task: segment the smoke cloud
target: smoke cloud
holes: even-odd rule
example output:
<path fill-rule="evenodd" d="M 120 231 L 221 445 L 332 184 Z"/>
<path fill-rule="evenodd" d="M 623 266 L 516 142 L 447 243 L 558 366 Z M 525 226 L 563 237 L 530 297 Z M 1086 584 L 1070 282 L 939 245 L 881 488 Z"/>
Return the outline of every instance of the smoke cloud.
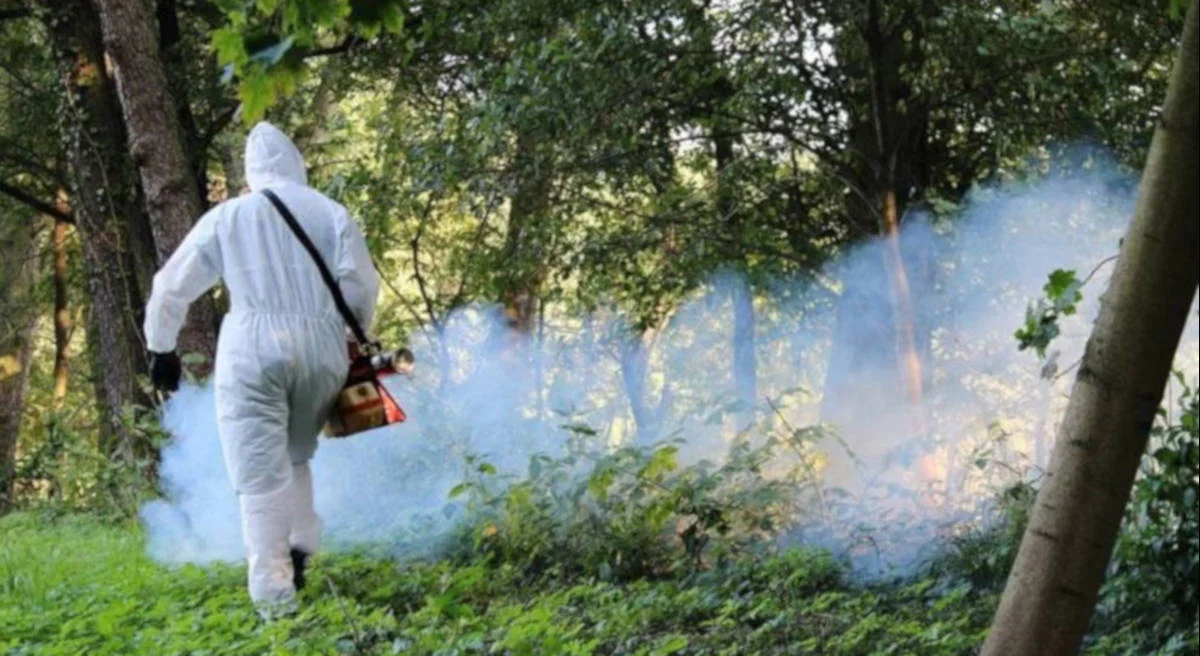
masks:
<path fill-rule="evenodd" d="M 1124 231 L 1132 214 L 1136 181 L 1100 155 L 1081 152 L 1030 180 L 978 189 L 950 217 L 908 216 L 900 240 L 912 290 L 922 362 L 923 404 L 915 409 L 897 381 L 892 305 L 880 242 L 864 243 L 837 256 L 816 277 L 774 280 L 756 287 L 757 421 L 753 435 L 782 429 L 781 415 L 794 427 L 832 421 L 839 433 L 818 445 L 823 454 L 822 487 L 843 501 L 803 521 L 788 539 L 825 546 L 851 559 L 863 574 L 903 573 L 921 562 L 956 525 L 991 521 L 985 500 L 999 487 L 1036 474 L 1047 460 L 1072 381 L 1070 369 L 1081 354 Z M 609 444 L 680 437 L 682 460 L 720 459 L 738 429 L 736 413 L 721 411 L 736 394 L 730 362 L 733 347 L 731 287 L 742 283 L 735 275 L 716 275 L 675 312 L 658 332 L 637 337 L 616 313 L 598 312 L 583 317 L 549 315 L 542 339 L 529 344 L 506 332 L 496 308 L 467 307 L 448 318 L 440 335 L 415 335 L 411 346 L 419 362 L 415 377 L 398 381 L 394 390 L 411 419 L 406 423 L 343 440 L 322 440 L 313 467 L 317 504 L 331 549 L 383 542 L 412 553 L 436 548 L 436 537 L 455 520 L 446 493 L 463 478 L 465 454 L 477 453 L 507 472 L 523 473 L 532 454 L 556 454 L 569 436 L 568 424 L 588 424 Z M 164 563 L 207 562 L 242 558 L 237 502 L 223 467 L 211 387 L 185 387 L 166 405 L 163 420 L 174 439 L 164 451 L 161 471 L 166 497 L 143 506 L 150 553 Z M 1062 321 L 1062 332 L 1050 349 L 1058 370 L 1047 380 L 1035 355 L 1017 350 L 1013 335 L 1051 270 L 1075 269 L 1081 279 L 1091 273 L 1078 314 Z M 1179 367 L 1195 377 L 1199 337 L 1195 309 L 1180 347 Z"/>

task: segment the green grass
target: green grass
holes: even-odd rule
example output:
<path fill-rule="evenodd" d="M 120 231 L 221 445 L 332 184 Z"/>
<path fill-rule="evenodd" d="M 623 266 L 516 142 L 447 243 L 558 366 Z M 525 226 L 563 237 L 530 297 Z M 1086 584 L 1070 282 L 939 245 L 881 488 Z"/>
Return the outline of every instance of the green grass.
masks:
<path fill-rule="evenodd" d="M 0 654 L 394 654 L 814 654 L 970 654 L 981 644 L 996 595 L 931 579 L 887 586 L 848 585 L 839 566 L 824 553 L 800 550 L 679 580 L 638 581 L 626 584 L 564 579 L 549 573 L 534 580 L 514 569 L 483 564 L 400 563 L 366 554 L 321 554 L 314 562 L 312 584 L 303 594 L 300 614 L 272 624 L 260 623 L 245 595 L 241 566 L 165 568 L 147 559 L 136 523 L 109 524 L 84 516 L 50 517 L 19 513 L 0 520 Z"/>

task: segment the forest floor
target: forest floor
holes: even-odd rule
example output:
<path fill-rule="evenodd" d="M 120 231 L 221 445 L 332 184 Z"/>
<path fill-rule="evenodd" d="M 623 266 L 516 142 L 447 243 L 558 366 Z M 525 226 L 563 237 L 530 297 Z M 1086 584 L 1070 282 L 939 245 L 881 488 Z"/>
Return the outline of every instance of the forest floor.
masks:
<path fill-rule="evenodd" d="M 793 549 L 767 559 L 679 579 L 612 584 L 588 580 L 528 580 L 509 569 L 482 564 L 403 563 L 368 553 L 318 555 L 298 615 L 269 624 L 259 621 L 245 596 L 243 567 L 229 565 L 165 567 L 146 557 L 142 532 L 135 521 L 105 522 L 91 516 L 20 513 L 0 519 L 0 654 L 132 654 L 642 654 L 970 654 L 980 646 L 997 597 L 994 591 L 982 592 L 940 577 L 878 585 L 851 584 L 834 560 L 821 552 Z M 1093 645 L 1090 654 L 1123 653 Z"/>

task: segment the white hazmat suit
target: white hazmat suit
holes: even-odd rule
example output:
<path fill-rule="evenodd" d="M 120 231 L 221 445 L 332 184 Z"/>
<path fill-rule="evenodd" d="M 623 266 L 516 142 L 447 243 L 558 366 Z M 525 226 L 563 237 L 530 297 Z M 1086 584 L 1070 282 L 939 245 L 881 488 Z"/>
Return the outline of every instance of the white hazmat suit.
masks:
<path fill-rule="evenodd" d="M 160 353 L 173 351 L 189 305 L 223 278 L 232 306 L 222 323 L 215 362 L 215 378 L 218 430 L 228 471 L 239 498 L 248 564 L 249 597 L 257 604 L 288 603 L 295 597 L 290 549 L 311 553 L 317 549 L 322 525 L 314 510 L 311 473 L 308 465 L 327 414 L 348 373 L 345 326 L 314 262 L 262 191 L 268 187 L 286 204 L 312 241 L 338 282 L 346 301 L 364 328 L 372 322 L 379 281 L 362 234 L 343 206 L 307 186 L 305 167 L 298 149 L 286 135 L 268 123 L 259 123 L 250 131 L 245 150 L 246 180 L 252 192 L 219 204 L 202 217 L 154 279 L 144 326 L 149 351 Z"/>

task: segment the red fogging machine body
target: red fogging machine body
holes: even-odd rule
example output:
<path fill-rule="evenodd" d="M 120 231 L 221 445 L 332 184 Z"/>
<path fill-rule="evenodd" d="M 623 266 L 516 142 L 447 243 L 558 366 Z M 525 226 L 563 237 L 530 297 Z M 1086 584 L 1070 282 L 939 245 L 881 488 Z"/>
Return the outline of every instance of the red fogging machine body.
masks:
<path fill-rule="evenodd" d="M 412 373 L 414 362 L 413 354 L 406 349 L 389 352 L 376 351 L 373 355 L 364 354 L 357 343 L 351 341 L 348 345 L 351 365 L 347 380 L 332 408 L 325 428 L 326 436 L 333 438 L 340 438 L 376 428 L 405 421 L 407 417 L 400 405 L 386 387 L 386 378 Z"/>
<path fill-rule="evenodd" d="M 327 437 L 341 438 L 360 432 L 405 421 L 407 417 L 384 383 L 387 377 L 411 373 L 414 363 L 413 354 L 407 349 L 383 351 L 378 343 L 368 337 L 344 297 L 336 281 L 313 243 L 287 207 L 270 188 L 261 191 L 280 214 L 305 250 L 309 253 L 330 293 L 339 313 L 353 337 L 348 343 L 350 366 L 348 377 L 330 411 L 325 430 Z"/>

